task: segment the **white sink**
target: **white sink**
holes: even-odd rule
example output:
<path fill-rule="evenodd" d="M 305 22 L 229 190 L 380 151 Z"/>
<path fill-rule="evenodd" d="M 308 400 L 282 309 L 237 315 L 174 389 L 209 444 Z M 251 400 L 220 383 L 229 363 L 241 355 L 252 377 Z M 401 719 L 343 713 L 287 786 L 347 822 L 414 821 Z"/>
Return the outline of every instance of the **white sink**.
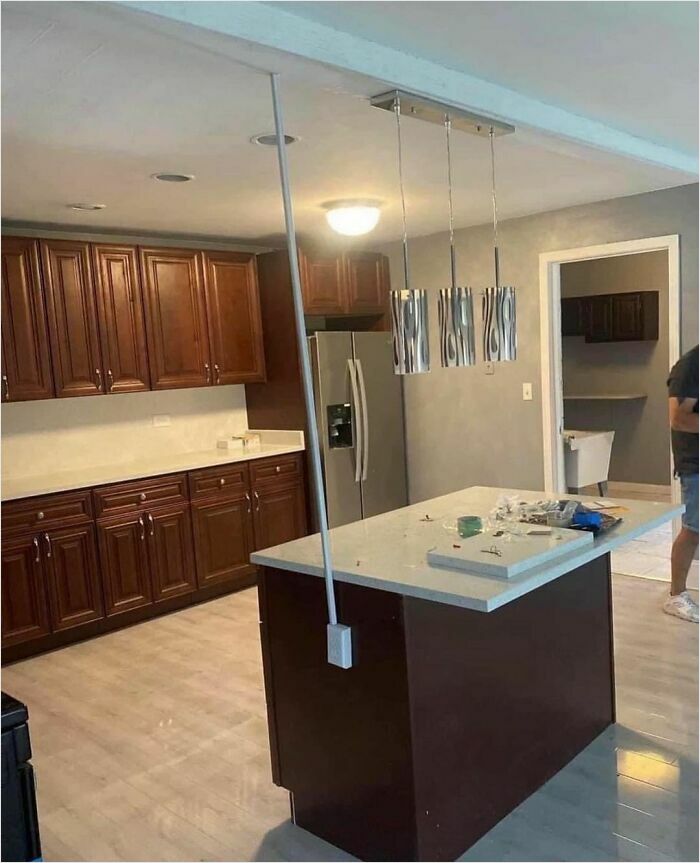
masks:
<path fill-rule="evenodd" d="M 567 487 L 578 489 L 589 485 L 607 482 L 612 447 L 615 431 L 598 431 L 564 430 L 563 434 L 565 443 L 565 470 Z"/>

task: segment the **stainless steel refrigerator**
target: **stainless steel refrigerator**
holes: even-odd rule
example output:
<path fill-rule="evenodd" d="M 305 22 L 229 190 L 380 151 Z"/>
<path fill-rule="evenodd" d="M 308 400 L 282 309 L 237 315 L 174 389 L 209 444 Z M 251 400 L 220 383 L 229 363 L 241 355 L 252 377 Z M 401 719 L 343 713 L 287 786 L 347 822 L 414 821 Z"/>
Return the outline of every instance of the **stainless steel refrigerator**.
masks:
<path fill-rule="evenodd" d="M 407 491 L 403 399 L 400 378 L 393 373 L 391 334 L 382 332 L 319 332 L 309 338 L 328 513 L 329 527 L 336 527 L 407 505 Z"/>

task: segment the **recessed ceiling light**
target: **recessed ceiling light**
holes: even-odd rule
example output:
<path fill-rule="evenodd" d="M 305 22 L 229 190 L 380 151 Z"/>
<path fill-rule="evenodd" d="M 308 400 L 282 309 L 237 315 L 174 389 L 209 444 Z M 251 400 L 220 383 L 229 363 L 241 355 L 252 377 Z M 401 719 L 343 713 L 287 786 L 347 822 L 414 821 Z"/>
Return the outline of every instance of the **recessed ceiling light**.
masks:
<path fill-rule="evenodd" d="M 73 203 L 66 205 L 68 209 L 79 211 L 97 211 L 105 209 L 107 205 L 100 203 Z"/>
<path fill-rule="evenodd" d="M 326 212 L 326 218 L 329 225 L 334 231 L 340 234 L 350 236 L 359 236 L 370 232 L 376 227 L 380 216 L 380 202 L 373 200 L 341 200 L 327 203 L 323 205 Z"/>
<path fill-rule="evenodd" d="M 163 182 L 176 183 L 184 183 L 195 179 L 194 175 L 186 174 L 164 172 L 152 174 L 152 178 Z"/>
<path fill-rule="evenodd" d="M 251 137 L 250 142 L 262 146 L 277 146 L 277 135 L 274 133 L 262 133 Z M 285 134 L 284 138 L 286 146 L 288 146 L 300 140 L 299 136 L 296 136 Z"/>

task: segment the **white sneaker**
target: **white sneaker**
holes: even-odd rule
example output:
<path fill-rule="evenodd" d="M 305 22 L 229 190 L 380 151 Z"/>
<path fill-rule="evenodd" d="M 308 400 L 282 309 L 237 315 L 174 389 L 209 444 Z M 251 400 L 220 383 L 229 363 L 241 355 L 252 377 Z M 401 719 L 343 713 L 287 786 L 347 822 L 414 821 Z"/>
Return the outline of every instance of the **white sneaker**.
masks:
<path fill-rule="evenodd" d="M 699 610 L 698 605 L 690 595 L 687 590 L 677 595 L 669 595 L 666 599 L 663 605 L 663 611 L 669 614 L 690 622 L 698 623 L 699 619 Z"/>

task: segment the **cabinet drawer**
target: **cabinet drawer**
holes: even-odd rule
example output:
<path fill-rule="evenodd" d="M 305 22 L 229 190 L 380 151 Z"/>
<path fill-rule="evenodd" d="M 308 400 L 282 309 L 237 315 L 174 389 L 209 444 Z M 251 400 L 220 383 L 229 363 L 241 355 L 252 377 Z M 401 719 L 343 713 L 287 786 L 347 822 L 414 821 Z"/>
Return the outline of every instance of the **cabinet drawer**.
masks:
<path fill-rule="evenodd" d="M 93 516 L 91 493 L 89 489 L 75 492 L 61 493 L 49 496 L 35 497 L 5 502 L 2 506 L 2 528 L 4 532 L 13 533 L 40 528 L 45 530 L 59 524 L 64 527 L 90 522 Z"/>
<path fill-rule="evenodd" d="M 212 497 L 222 499 L 233 494 L 238 495 L 243 491 L 247 491 L 249 480 L 248 465 L 238 463 L 189 472 L 189 483 L 190 495 L 193 500 Z"/>
<path fill-rule="evenodd" d="M 295 454 L 295 455 L 262 459 L 251 463 L 251 480 L 253 486 L 277 481 L 298 480 L 301 476 L 301 457 Z"/>
<path fill-rule="evenodd" d="M 141 510 L 157 506 L 186 502 L 188 499 L 186 474 L 178 474 L 101 487 L 94 491 L 97 518 Z"/>

